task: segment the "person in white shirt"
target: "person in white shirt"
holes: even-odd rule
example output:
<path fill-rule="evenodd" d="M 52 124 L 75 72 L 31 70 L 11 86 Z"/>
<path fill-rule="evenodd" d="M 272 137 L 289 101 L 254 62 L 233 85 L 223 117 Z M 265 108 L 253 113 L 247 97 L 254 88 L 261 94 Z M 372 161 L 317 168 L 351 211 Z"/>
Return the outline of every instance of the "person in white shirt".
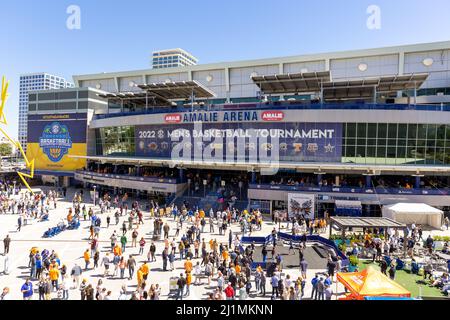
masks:
<path fill-rule="evenodd" d="M 201 285 L 201 278 L 202 270 L 199 262 L 198 261 L 194 268 L 195 281 L 194 282 L 195 285 Z"/>
<path fill-rule="evenodd" d="M 286 275 L 286 277 L 284 281 L 285 289 L 287 291 L 288 291 L 292 284 L 292 282 L 290 278 L 290 275 Z"/>

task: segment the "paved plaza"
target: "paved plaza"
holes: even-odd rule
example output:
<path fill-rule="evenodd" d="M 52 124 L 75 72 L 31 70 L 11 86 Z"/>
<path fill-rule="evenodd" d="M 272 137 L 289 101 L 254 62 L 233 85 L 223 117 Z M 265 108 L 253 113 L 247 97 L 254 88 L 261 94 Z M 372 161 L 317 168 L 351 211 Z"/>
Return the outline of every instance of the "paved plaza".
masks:
<path fill-rule="evenodd" d="M 28 265 L 30 248 L 37 247 L 58 253 L 62 265 L 65 264 L 69 274 L 75 263 L 84 268 L 83 254 L 89 247 L 89 231 L 90 221 L 84 221 L 81 217 L 81 227 L 75 230 L 66 230 L 50 239 L 46 239 L 42 237 L 45 231 L 63 221 L 67 224 L 66 218 L 68 211 L 72 206 L 72 198 L 77 190 L 69 189 L 66 198 L 59 198 L 56 209 L 51 209 L 49 221 L 28 220 L 22 227 L 21 231 L 17 233 L 17 223 L 18 215 L 5 214 L 0 216 L 0 236 L 2 240 L 8 233 L 12 240 L 8 257 L 9 263 L 9 273 L 5 275 L 4 264 L 3 245 L 0 257 L 0 287 L 10 287 L 11 299 L 22 299 L 20 288 L 30 273 Z M 161 288 L 160 299 L 174 299 L 174 292 L 170 292 L 170 278 L 178 276 L 185 271 L 183 265 L 185 260 L 180 261 L 177 253 L 173 271 L 162 271 L 163 264 L 161 256 L 164 246 L 164 240 L 157 240 L 156 245 L 156 262 L 149 262 L 150 270 L 147 281 L 147 291 L 151 284 L 159 284 Z M 94 270 L 92 261 L 89 270 L 84 271 L 81 278 L 85 278 L 95 288 L 99 279 L 103 280 L 102 287 L 112 291 L 112 299 L 119 299 L 121 286 L 126 285 L 129 299 L 132 292 L 137 291 L 137 284 L 136 273 L 131 280 L 127 278 L 121 280 L 120 271 L 116 277 L 103 277 L 104 268 L 100 266 Z M 129 218 L 126 214 L 120 217 L 119 224 L 115 225 L 114 208 L 107 213 L 101 214 L 98 207 L 93 211 L 101 217 L 102 223 L 99 239 L 100 261 L 106 253 L 111 251 L 111 244 L 110 237 L 115 230 L 120 237 L 122 234 L 121 228 L 123 222 Z M 144 224 L 138 226 L 138 241 L 143 235 L 147 243 L 143 254 L 139 256 L 139 244 L 135 247 L 131 247 L 131 231 L 127 232 L 128 243 L 123 257 L 135 256 L 137 264 L 136 270 L 145 261 L 153 238 L 153 219 L 148 211 L 144 210 Z M 315 273 L 325 273 L 326 263 L 326 258 L 320 256 L 319 251 L 309 244 L 304 252 L 305 258 L 309 265 L 307 281 L 305 291 L 305 298 L 311 297 L 311 280 Z M 284 247 L 277 245 L 277 252 L 283 255 L 284 267 L 282 276 L 290 275 L 293 280 L 300 276 L 298 252 L 289 255 L 287 243 Z M 184 299 L 193 300 L 206 299 L 209 293 L 216 289 L 216 280 L 214 276 L 211 283 L 207 286 L 207 279 L 203 277 L 201 285 L 191 285 L 190 294 Z M 209 224 L 201 236 L 207 242 L 211 239 L 215 239 L 220 243 L 228 244 L 228 231 L 223 235 L 219 235 L 217 225 L 214 233 L 209 233 Z M 175 237 L 176 223 L 171 217 L 162 219 L 170 225 L 169 240 L 175 238 L 177 243 L 182 235 L 191 224 L 185 221 L 179 236 Z M 253 231 L 252 236 L 268 236 L 274 227 L 279 227 L 266 218 L 261 231 Z M 271 294 L 270 277 L 266 285 L 267 296 L 263 297 L 256 295 L 254 285 L 248 299 L 270 299 Z M 69 290 L 69 300 L 80 300 L 80 292 L 77 287 Z M 83 202 L 89 210 L 93 205 L 85 189 Z M 231 226 L 233 234 L 241 236 L 239 224 L 233 222 Z M 344 290 L 343 286 L 334 284 L 333 289 L 334 293 L 342 294 Z M 257 247 L 254 257 L 256 261 L 261 261 L 261 247 Z M 450 235 L 449 231 L 436 231 L 430 231 L 434 235 Z M 37 281 L 33 280 L 35 294 L 32 299 L 38 299 L 37 288 Z M 106 218 L 109 214 L 111 218 L 111 225 L 106 228 Z M 51 295 L 52 299 L 57 299 L 57 292 L 53 291 Z M 140 206 L 145 210 L 147 204 L 142 201 Z M 193 264 L 200 263 L 201 259 L 194 259 Z M 124 274 L 128 278 L 128 269 Z M 38 188 L 34 191 L 46 190 Z M 267 258 L 272 258 L 270 252 Z M 423 233 L 427 236 L 428 230 Z M 133 202 L 129 198 L 128 203 Z M 337 295 L 332 298 L 336 299 Z"/>
<path fill-rule="evenodd" d="M 81 227 L 76 230 L 66 230 L 50 239 L 41 238 L 44 232 L 66 218 L 69 209 L 72 205 L 71 200 L 76 190 L 68 190 L 66 199 L 60 198 L 57 203 L 57 208 L 50 211 L 50 221 L 29 220 L 20 232 L 16 232 L 18 215 L 0 215 L 0 235 L 2 240 L 8 233 L 12 239 L 9 257 L 9 274 L 4 275 L 4 256 L 0 255 L 0 287 L 9 287 L 12 299 L 22 299 L 20 288 L 30 273 L 28 265 L 30 248 L 37 247 L 41 250 L 46 249 L 58 253 L 61 263 L 66 265 L 69 274 L 75 263 L 84 268 L 83 252 L 89 248 L 89 231 L 90 221 L 84 221 L 81 217 Z M 152 284 L 159 284 L 161 288 L 161 299 L 170 299 L 174 297 L 169 288 L 170 278 L 179 276 L 184 271 L 183 264 L 185 260 L 180 261 L 177 253 L 173 271 L 163 272 L 161 255 L 165 243 L 161 240 L 155 242 L 156 246 L 157 261 L 149 263 L 150 271 L 147 282 L 147 289 Z M 95 288 L 99 279 L 103 279 L 103 286 L 112 292 L 113 299 L 118 299 L 122 285 L 126 285 L 129 294 L 136 290 L 137 286 L 136 274 L 132 280 L 115 277 L 103 277 L 104 267 L 83 271 L 82 278 L 86 278 Z M 110 252 L 110 237 L 115 229 L 120 236 L 122 224 L 128 217 L 122 216 L 118 225 L 115 225 L 114 210 L 102 215 L 98 207 L 93 211 L 98 213 L 102 220 L 102 225 L 99 237 L 100 261 L 106 252 Z M 124 255 L 127 259 L 130 254 L 134 255 L 137 262 L 137 269 L 146 259 L 152 238 L 153 224 L 149 212 L 144 210 L 144 224 L 138 227 L 138 240 L 144 235 L 146 242 L 143 256 L 138 255 L 140 247 L 131 247 L 131 230 L 127 234 L 128 242 Z M 215 289 L 215 278 L 208 287 L 206 277 L 199 286 L 191 285 L 190 295 L 185 299 L 196 300 L 207 298 L 207 294 Z M 211 239 L 215 239 L 219 242 L 228 243 L 228 232 L 224 235 L 219 235 L 217 225 L 213 234 L 209 233 L 209 226 L 207 225 L 202 236 L 207 242 Z M 294 263 L 286 263 L 296 268 L 291 269 L 287 268 L 282 271 L 290 275 L 292 279 L 296 279 L 300 274 L 298 267 L 298 255 L 294 255 L 288 259 Z M 278 226 L 265 219 L 262 230 L 253 232 L 252 236 L 268 236 L 273 228 Z M 163 219 L 170 225 L 169 239 L 173 239 L 176 229 L 176 225 L 172 217 Z M 268 280 L 266 297 L 256 296 L 253 289 L 248 299 L 270 299 L 271 288 Z M 80 300 L 80 294 L 79 289 L 71 289 L 69 293 L 69 299 Z M 83 202 L 87 208 L 94 207 L 85 189 Z M 240 235 L 239 224 L 235 223 L 230 226 L 234 234 Z M 325 269 L 311 269 L 307 271 L 310 278 L 316 272 L 324 272 Z M 312 248 L 308 249 L 305 257 L 317 255 Z M 111 217 L 111 225 L 106 228 L 106 217 L 109 213 Z M 183 230 L 177 238 L 177 242 L 190 223 L 183 223 Z M 33 281 L 35 292 L 33 299 L 39 299 L 36 293 L 37 281 Z M 308 280 L 305 296 L 310 294 L 310 286 Z M 55 290 L 52 294 L 52 299 L 58 298 Z M 202 259 L 194 259 L 194 264 Z M 124 275 L 128 276 L 128 269 Z M 144 201 L 141 206 L 145 208 Z M 90 268 L 94 267 L 92 262 Z"/>

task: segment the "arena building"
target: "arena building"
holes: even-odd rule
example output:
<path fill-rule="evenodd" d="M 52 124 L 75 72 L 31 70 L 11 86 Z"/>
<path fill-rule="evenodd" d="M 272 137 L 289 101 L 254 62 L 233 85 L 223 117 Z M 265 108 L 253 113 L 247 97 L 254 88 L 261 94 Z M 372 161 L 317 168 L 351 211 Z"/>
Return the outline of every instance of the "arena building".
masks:
<path fill-rule="evenodd" d="M 303 198 L 309 199 L 313 214 L 320 217 L 326 210 L 331 214 L 380 215 L 381 206 L 398 202 L 422 202 L 449 211 L 450 204 L 450 42 L 443 42 L 385 48 L 203 65 L 74 76 L 77 107 L 65 105 L 62 97 L 54 96 L 52 101 L 30 103 L 29 132 L 36 132 L 27 138 L 34 155 L 46 160 L 37 162 L 39 175 L 59 174 L 104 191 L 156 198 L 168 203 L 172 202 L 218 208 L 229 203 L 240 208 L 257 207 L 266 212 L 285 209 Z M 72 125 L 74 118 L 83 120 L 83 126 Z M 47 118 L 51 114 L 62 115 L 67 118 Z M 85 99 L 80 110 L 80 92 Z M 76 143 L 86 144 L 75 151 Z M 44 103 L 52 103 L 51 111 Z M 69 143 L 69 136 L 78 139 Z"/>

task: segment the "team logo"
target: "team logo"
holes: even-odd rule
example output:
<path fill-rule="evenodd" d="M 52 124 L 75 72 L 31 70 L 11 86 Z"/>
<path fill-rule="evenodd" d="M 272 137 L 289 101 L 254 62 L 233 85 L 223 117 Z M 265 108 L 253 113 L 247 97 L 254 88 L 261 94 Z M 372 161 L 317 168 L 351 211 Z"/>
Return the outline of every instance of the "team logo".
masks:
<path fill-rule="evenodd" d="M 267 111 L 263 112 L 261 117 L 263 121 L 282 121 L 284 118 L 284 113 L 280 111 Z"/>
<path fill-rule="evenodd" d="M 307 150 L 312 153 L 316 153 L 318 150 L 318 145 L 315 143 L 309 143 L 307 147 Z"/>
<path fill-rule="evenodd" d="M 302 150 L 303 144 L 301 143 L 294 143 L 293 145 L 295 152 L 296 153 L 300 153 Z"/>
<path fill-rule="evenodd" d="M 165 122 L 168 123 L 180 123 L 182 121 L 182 117 L 181 114 L 167 114 L 169 115 L 165 115 Z"/>
<path fill-rule="evenodd" d="M 46 126 L 45 127 L 43 133 L 39 141 L 39 146 L 52 162 L 59 162 L 68 152 L 72 147 L 72 141 L 68 129 L 66 125 L 61 125 L 58 121 Z"/>
<path fill-rule="evenodd" d="M 169 143 L 165 142 L 162 142 L 161 144 L 161 148 L 164 150 L 168 150 L 169 148 Z"/>
<path fill-rule="evenodd" d="M 333 146 L 329 143 L 328 145 L 324 146 L 325 152 L 326 153 L 332 153 L 335 147 Z"/>

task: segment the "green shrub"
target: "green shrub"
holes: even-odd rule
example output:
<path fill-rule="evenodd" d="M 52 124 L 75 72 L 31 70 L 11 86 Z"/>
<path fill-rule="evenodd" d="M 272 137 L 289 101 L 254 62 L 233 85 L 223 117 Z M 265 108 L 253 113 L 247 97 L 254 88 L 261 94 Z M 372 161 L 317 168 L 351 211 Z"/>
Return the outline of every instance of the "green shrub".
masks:
<path fill-rule="evenodd" d="M 349 258 L 349 263 L 353 266 L 358 266 L 359 262 L 359 258 L 357 256 L 353 255 L 352 254 Z"/>

